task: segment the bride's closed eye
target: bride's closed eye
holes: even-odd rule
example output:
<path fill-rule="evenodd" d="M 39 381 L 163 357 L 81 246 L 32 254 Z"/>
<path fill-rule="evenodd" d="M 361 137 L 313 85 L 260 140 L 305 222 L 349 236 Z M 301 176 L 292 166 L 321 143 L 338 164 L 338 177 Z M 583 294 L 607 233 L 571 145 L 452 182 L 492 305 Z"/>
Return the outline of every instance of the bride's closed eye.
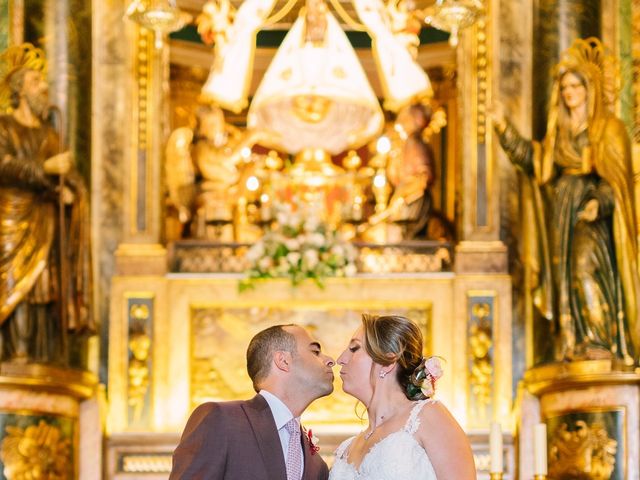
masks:
<path fill-rule="evenodd" d="M 353 353 L 354 353 L 361 348 L 360 347 L 359 345 L 354 345 L 347 348 Z"/>

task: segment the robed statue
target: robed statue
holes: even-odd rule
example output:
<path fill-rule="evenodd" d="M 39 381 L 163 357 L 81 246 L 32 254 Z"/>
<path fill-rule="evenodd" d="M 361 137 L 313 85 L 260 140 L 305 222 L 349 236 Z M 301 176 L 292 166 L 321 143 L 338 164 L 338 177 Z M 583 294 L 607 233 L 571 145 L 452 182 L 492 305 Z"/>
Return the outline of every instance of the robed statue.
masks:
<path fill-rule="evenodd" d="M 61 152 L 59 136 L 48 120 L 50 113 L 43 52 L 28 43 L 8 48 L 0 58 L 0 107 L 4 113 L 0 118 L 0 358 L 4 361 L 36 362 L 78 367 L 86 367 L 86 337 L 95 332 L 92 313 L 92 285 L 89 240 L 90 219 L 87 192 L 81 177 L 75 169 L 69 151 Z"/>
<path fill-rule="evenodd" d="M 636 363 L 640 347 L 638 259 L 636 221 L 630 141 L 624 125 L 612 112 L 615 90 L 610 83 L 610 60 L 598 39 L 576 40 L 562 56 L 556 69 L 548 115 L 546 137 L 540 142 L 525 140 L 504 117 L 499 106 L 493 110 L 494 124 L 502 146 L 512 162 L 529 180 L 524 184 L 522 204 L 529 217 L 523 219 L 523 240 L 530 295 L 536 310 L 549 321 L 555 340 L 553 360 L 592 359 L 610 358 L 629 366 Z"/>

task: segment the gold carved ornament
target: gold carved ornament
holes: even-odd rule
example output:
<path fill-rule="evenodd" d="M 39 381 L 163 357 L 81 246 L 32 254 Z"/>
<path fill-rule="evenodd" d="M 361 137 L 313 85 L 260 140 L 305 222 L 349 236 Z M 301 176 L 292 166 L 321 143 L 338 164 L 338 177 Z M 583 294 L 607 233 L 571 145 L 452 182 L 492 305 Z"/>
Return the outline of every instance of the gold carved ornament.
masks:
<path fill-rule="evenodd" d="M 485 411 L 491 401 L 493 369 L 491 355 L 491 349 L 493 345 L 490 321 L 490 306 L 486 303 L 477 303 L 472 308 L 472 315 L 478 319 L 478 323 L 471 326 L 469 340 L 469 349 L 472 362 L 469 381 L 470 381 L 471 390 L 476 399 L 479 411 Z"/>
<path fill-rule="evenodd" d="M 144 408 L 145 398 L 149 388 L 150 371 L 149 370 L 148 361 L 151 348 L 151 339 L 144 329 L 134 332 L 130 332 L 128 345 L 131 358 L 129 359 L 128 374 L 128 404 L 133 409 L 132 418 L 133 423 L 137 422 L 141 419 Z M 148 306 L 144 304 L 133 304 L 130 309 L 130 316 L 138 322 L 145 321 L 149 318 L 150 312 Z"/>
<path fill-rule="evenodd" d="M 609 480 L 615 467 L 618 442 L 608 437 L 606 429 L 599 423 L 588 424 L 581 420 L 576 422 L 576 430 L 568 431 L 568 425 L 564 422 L 555 433 L 550 445 L 549 454 L 549 478 L 555 479 L 570 478 L 590 480 Z"/>
<path fill-rule="evenodd" d="M 53 425 L 48 424 L 41 419 L 38 425 L 32 425 L 24 429 L 14 426 L 6 426 L 6 434 L 0 446 L 0 460 L 4 465 L 4 476 L 9 480 L 28 480 L 32 479 L 67 480 L 71 476 L 73 465 L 71 458 L 71 442 L 70 438 L 64 438 L 59 428 Z"/>

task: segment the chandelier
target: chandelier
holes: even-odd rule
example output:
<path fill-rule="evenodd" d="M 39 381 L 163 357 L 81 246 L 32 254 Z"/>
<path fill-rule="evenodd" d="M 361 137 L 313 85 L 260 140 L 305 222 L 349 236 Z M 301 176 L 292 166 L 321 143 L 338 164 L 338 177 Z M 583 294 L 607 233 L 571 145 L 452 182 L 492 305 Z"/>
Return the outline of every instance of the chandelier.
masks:
<path fill-rule="evenodd" d="M 154 31 L 155 35 L 155 45 L 159 50 L 162 46 L 162 40 L 164 34 L 176 31 L 180 29 L 190 21 L 191 17 L 190 15 L 181 11 L 176 5 L 174 0 L 132 0 L 126 11 L 125 16 L 143 27 Z"/>
<path fill-rule="evenodd" d="M 450 32 L 450 43 L 454 48 L 458 43 L 458 35 L 459 31 L 475 23 L 483 10 L 482 0 L 437 0 L 434 5 L 424 10 L 424 21 L 435 28 Z"/>

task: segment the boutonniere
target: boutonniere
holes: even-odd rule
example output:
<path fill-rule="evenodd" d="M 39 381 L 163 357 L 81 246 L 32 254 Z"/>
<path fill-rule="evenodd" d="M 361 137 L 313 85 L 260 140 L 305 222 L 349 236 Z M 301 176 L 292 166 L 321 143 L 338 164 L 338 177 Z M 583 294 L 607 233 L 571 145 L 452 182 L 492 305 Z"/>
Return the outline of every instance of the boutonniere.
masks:
<path fill-rule="evenodd" d="M 313 455 L 315 454 L 319 451 L 320 447 L 318 446 L 319 440 L 315 435 L 314 437 L 312 430 L 310 429 L 308 430 L 307 431 L 305 427 L 304 431 L 309 443 L 310 448 L 312 456 Z"/>

